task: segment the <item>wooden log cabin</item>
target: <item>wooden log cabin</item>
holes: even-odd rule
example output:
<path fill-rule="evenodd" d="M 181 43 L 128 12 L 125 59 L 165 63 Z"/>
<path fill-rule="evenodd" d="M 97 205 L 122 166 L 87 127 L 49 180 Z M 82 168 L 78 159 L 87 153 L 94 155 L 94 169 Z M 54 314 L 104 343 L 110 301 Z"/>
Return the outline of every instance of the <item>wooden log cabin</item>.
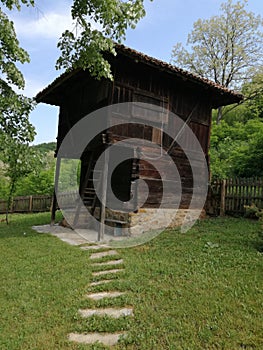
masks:
<path fill-rule="evenodd" d="M 84 203 L 93 217 L 113 228 L 114 235 L 119 233 L 121 228 L 129 228 L 129 234 L 138 234 L 147 230 L 162 227 L 162 219 L 166 214 L 173 215 L 175 203 L 179 208 L 179 216 L 171 220 L 170 226 L 179 225 L 187 213 L 193 194 L 193 165 L 189 161 L 186 150 L 194 147 L 192 140 L 185 140 L 183 148 L 172 135 L 178 135 L 177 115 L 192 130 L 200 144 L 205 156 L 208 169 L 209 169 L 209 144 L 212 109 L 231 104 L 240 102 L 242 96 L 221 86 L 164 62 L 121 45 L 116 45 L 117 55 L 107 57 L 112 67 L 113 81 L 103 79 L 99 81 L 92 77 L 88 71 L 78 70 L 63 74 L 36 96 L 36 101 L 60 107 L 56 155 L 63 141 L 73 126 L 89 114 L 104 107 L 126 102 L 133 102 L 128 113 L 116 109 L 107 115 L 102 132 L 93 139 L 80 156 L 81 166 L 79 193 Z M 165 157 L 161 157 L 160 148 L 169 154 L 177 168 L 181 183 L 179 204 L 176 192 L 170 191 L 160 214 L 156 216 L 163 195 L 164 181 L 170 181 L 174 174 L 169 174 L 170 168 Z M 111 152 L 103 159 L 97 180 L 95 177 L 95 164 L 107 148 L 121 141 L 121 145 L 115 152 L 115 158 L 126 150 L 127 158 L 113 170 L 111 179 L 107 179 L 112 165 Z M 140 107 L 142 102 L 162 108 L 162 113 Z M 125 144 L 131 137 L 146 141 L 138 146 L 137 142 L 125 149 Z M 95 191 L 95 180 L 101 183 L 100 189 L 103 197 L 102 202 Z M 112 208 L 112 192 L 119 199 L 118 205 Z M 78 209 L 71 225 L 78 225 Z M 64 157 L 74 158 L 74 149 Z M 200 163 L 194 165 L 201 174 L 206 169 L 198 169 Z M 56 183 L 59 177 L 59 167 L 57 163 Z M 148 162 L 142 154 L 150 155 Z M 143 184 L 138 179 L 147 182 L 148 188 Z M 148 218 L 155 216 L 154 222 Z M 53 206 L 53 219 L 56 211 Z M 71 148 L 75 148 L 73 139 Z M 161 175 L 158 167 L 164 171 Z M 112 191 L 107 190 L 111 187 Z"/>

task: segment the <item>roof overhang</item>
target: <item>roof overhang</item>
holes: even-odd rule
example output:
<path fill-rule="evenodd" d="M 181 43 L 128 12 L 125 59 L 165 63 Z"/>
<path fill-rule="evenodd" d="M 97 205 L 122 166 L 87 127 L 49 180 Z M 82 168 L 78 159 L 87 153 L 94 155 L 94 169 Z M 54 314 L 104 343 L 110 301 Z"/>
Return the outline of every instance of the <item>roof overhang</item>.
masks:
<path fill-rule="evenodd" d="M 238 103 L 244 99 L 242 95 L 226 88 L 207 79 L 181 69 L 168 63 L 149 56 L 122 45 L 116 45 L 117 58 L 123 56 L 139 64 L 147 66 L 163 74 L 168 74 L 172 79 L 181 80 L 183 84 L 189 84 L 196 89 L 206 92 L 211 97 L 210 101 L 212 108 L 216 108 L 231 104 Z M 76 69 L 62 74 L 43 90 L 36 95 L 35 100 L 39 103 L 41 102 L 53 105 L 60 105 L 62 96 L 61 95 L 66 86 L 73 83 L 83 74 L 87 74 L 88 78 L 89 73 L 80 69 Z M 114 57 L 110 60 L 114 63 Z"/>

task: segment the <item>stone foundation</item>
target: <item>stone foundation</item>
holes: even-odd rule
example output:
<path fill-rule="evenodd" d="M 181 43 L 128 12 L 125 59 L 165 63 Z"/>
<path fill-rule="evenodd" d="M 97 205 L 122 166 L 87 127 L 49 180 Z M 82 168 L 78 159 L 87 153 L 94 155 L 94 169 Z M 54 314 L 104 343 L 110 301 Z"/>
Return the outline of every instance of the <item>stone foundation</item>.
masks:
<path fill-rule="evenodd" d="M 149 230 L 153 230 L 178 227 L 182 225 L 183 223 L 190 222 L 199 218 L 205 218 L 205 212 L 203 209 L 200 216 L 199 214 L 199 210 L 179 209 L 178 208 L 177 212 L 173 209 L 152 209 L 149 208 L 145 209 L 141 209 L 136 213 L 130 213 L 130 235 L 138 235 Z"/>
<path fill-rule="evenodd" d="M 106 209 L 106 229 L 109 234 L 116 235 L 125 235 L 137 236 L 145 232 L 162 229 L 178 227 L 189 222 L 205 217 L 205 210 L 203 209 L 200 216 L 199 210 L 179 209 L 177 211 L 174 209 L 162 209 L 140 208 L 137 213 L 129 212 L 131 213 L 109 210 L 111 209 Z M 96 231 L 99 227 L 99 222 L 95 222 L 95 227 L 88 218 L 86 212 L 84 213 L 80 213 L 78 227 L 83 228 L 95 229 Z M 97 219 L 99 216 L 99 208 L 96 208 L 94 214 Z"/>

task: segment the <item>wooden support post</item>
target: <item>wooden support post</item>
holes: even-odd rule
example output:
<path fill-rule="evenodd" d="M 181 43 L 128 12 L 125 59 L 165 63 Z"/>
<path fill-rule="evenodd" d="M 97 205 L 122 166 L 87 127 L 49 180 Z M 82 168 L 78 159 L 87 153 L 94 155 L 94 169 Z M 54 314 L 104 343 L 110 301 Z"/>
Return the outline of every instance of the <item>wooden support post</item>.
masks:
<path fill-rule="evenodd" d="M 221 190 L 220 207 L 220 216 L 224 216 L 225 214 L 225 207 L 226 191 L 226 180 L 224 180 L 226 179 L 222 180 L 221 185 Z"/>
<path fill-rule="evenodd" d="M 103 172 L 101 178 L 102 183 L 101 190 L 101 201 L 100 220 L 100 225 L 98 233 L 98 241 L 99 241 L 103 240 L 105 231 L 105 222 L 106 210 L 107 190 L 108 176 L 109 156 L 109 149 L 105 148 L 107 149 L 104 152 L 104 161 Z"/>
<path fill-rule="evenodd" d="M 138 186 L 139 174 L 139 170 L 141 154 L 141 148 L 139 147 L 137 147 L 135 152 L 136 164 L 136 175 L 135 173 L 136 178 L 134 198 L 134 212 L 137 212 L 139 208 L 138 207 Z"/>
<path fill-rule="evenodd" d="M 56 166 L 55 179 L 54 189 L 53 196 L 51 212 L 51 225 L 54 225 L 55 223 L 55 218 L 57 206 L 57 199 L 56 192 L 58 189 L 58 185 L 60 170 L 61 162 L 61 158 L 57 158 Z"/>

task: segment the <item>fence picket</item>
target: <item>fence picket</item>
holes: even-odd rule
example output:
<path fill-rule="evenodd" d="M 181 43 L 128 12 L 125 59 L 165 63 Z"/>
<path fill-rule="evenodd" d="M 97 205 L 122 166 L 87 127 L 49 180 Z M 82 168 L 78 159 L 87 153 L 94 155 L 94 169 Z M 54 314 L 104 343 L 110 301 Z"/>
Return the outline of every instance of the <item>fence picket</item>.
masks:
<path fill-rule="evenodd" d="M 53 196 L 49 195 L 33 195 L 31 196 L 22 196 L 14 198 L 12 207 L 9 213 L 18 213 L 39 212 L 43 212 L 50 211 L 51 207 L 52 201 Z M 76 196 L 76 191 L 72 192 L 69 192 L 61 194 L 63 202 L 72 204 L 73 201 Z M 7 205 L 7 201 L 0 199 L 0 214 L 6 213 Z"/>
<path fill-rule="evenodd" d="M 230 215 L 244 215 L 245 211 L 244 205 L 250 205 L 253 203 L 259 207 L 263 209 L 263 178 L 229 178 L 229 179 L 219 181 L 218 179 L 211 183 L 213 189 L 212 193 L 211 202 L 209 208 L 213 207 L 212 212 L 216 213 L 220 212 L 221 215 L 225 215 L 223 213 Z M 218 193 L 220 194 L 219 199 L 218 197 Z M 222 208 L 223 205 L 224 211 Z"/>

